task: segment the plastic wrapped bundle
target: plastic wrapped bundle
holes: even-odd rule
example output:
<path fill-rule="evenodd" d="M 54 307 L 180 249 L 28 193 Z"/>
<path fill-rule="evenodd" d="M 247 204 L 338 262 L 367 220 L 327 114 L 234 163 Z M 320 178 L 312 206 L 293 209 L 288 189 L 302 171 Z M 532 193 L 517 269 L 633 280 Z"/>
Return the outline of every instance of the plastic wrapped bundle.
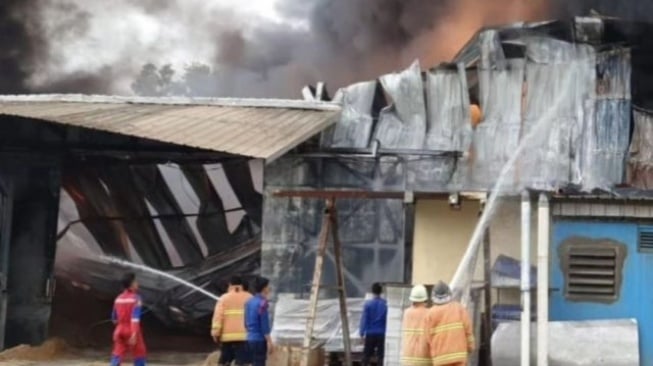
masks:
<path fill-rule="evenodd" d="M 271 337 L 277 345 L 301 347 L 305 334 L 307 321 L 309 316 L 310 304 L 309 300 L 296 299 L 291 295 L 281 294 L 274 306 L 274 319 Z M 328 351 L 343 351 L 344 347 L 342 339 L 342 326 L 338 299 L 320 299 L 318 302 L 317 315 L 313 331 L 314 342 L 313 347 L 324 347 Z M 347 305 L 350 337 L 353 351 L 360 351 L 360 337 L 358 330 L 364 302 L 363 298 L 348 298 Z"/>
<path fill-rule="evenodd" d="M 381 113 L 375 135 L 376 139 L 380 141 L 382 148 L 409 149 L 419 149 L 423 147 L 426 130 L 426 112 L 424 98 L 424 88 L 419 64 L 417 61 L 401 73 L 382 76 L 380 80 L 386 92 L 393 101 L 392 105 L 383 109 Z"/>

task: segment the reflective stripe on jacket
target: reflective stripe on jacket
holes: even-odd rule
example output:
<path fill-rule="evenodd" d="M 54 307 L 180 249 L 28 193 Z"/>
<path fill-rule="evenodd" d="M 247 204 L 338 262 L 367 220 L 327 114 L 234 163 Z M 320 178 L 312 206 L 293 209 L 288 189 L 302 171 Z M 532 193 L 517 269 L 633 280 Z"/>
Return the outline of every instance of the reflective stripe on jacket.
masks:
<path fill-rule="evenodd" d="M 465 308 L 459 303 L 455 302 L 451 302 L 446 304 L 433 306 L 428 312 L 426 319 L 426 323 L 428 334 L 430 353 L 433 366 L 444 365 L 461 362 L 466 364 L 469 353 L 475 348 L 473 333 L 469 315 Z"/>
<path fill-rule="evenodd" d="M 431 365 L 431 360 L 428 342 L 428 335 L 426 331 L 425 324 L 426 317 L 429 309 L 425 307 L 414 307 L 414 306 L 405 310 L 402 325 L 402 343 L 401 366 L 408 366 Z"/>
<path fill-rule="evenodd" d="M 247 337 L 245 326 L 244 314 L 245 305 L 252 296 L 249 292 L 243 290 L 241 286 L 231 286 L 226 294 L 224 294 L 216 304 L 212 322 L 211 336 L 216 337 L 220 337 L 221 342 L 230 342 L 245 341 Z"/>

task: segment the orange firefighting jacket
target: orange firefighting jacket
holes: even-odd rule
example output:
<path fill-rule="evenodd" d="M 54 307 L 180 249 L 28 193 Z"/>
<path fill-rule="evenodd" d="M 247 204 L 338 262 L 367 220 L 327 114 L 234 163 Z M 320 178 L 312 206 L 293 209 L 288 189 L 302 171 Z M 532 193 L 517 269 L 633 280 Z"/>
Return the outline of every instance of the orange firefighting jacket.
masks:
<path fill-rule="evenodd" d="M 425 326 L 425 321 L 429 310 L 426 306 L 418 307 L 414 306 L 405 310 L 402 325 L 402 341 L 401 366 L 408 366 L 431 365 L 431 358 L 429 353 L 428 336 Z"/>
<path fill-rule="evenodd" d="M 247 337 L 244 318 L 244 311 L 245 303 L 253 296 L 248 292 L 243 290 L 242 286 L 230 286 L 227 293 L 224 294 L 216 304 L 213 317 L 211 335 L 214 337 L 219 337 L 221 342 L 231 342 L 246 341 Z"/>
<path fill-rule="evenodd" d="M 426 318 L 426 327 L 429 334 L 429 344 L 431 359 L 434 366 L 462 363 L 466 364 L 468 356 L 475 347 L 475 343 L 470 318 L 468 313 L 464 307 L 458 302 L 451 302 L 441 305 L 434 305 L 429 311 Z"/>

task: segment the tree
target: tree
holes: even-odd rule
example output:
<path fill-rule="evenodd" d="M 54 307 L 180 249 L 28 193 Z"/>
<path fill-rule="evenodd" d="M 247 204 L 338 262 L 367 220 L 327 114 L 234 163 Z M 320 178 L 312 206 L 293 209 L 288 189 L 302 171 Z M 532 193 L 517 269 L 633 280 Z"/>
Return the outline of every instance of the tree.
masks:
<path fill-rule="evenodd" d="M 143 66 L 140 73 L 136 79 L 132 84 L 131 87 L 135 94 L 142 96 L 167 96 L 175 94 L 179 91 L 179 87 L 174 81 L 175 70 L 169 63 L 159 68 L 152 63 L 148 63 Z"/>

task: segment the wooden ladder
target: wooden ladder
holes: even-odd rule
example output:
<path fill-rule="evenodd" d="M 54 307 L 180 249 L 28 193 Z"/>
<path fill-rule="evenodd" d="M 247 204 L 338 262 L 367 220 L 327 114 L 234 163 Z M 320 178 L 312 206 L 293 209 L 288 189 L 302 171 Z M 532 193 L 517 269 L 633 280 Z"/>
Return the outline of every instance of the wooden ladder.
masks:
<path fill-rule="evenodd" d="M 346 293 L 342 257 L 342 251 L 341 244 L 338 233 L 338 222 L 336 204 L 335 198 L 328 198 L 326 202 L 316 256 L 314 272 L 311 287 L 309 315 L 307 321 L 303 344 L 301 366 L 309 366 L 314 327 L 317 314 L 318 299 L 321 285 L 321 281 L 325 255 L 327 250 L 329 239 L 329 234 L 331 233 L 333 244 L 333 253 L 335 262 L 340 313 L 346 366 L 352 366 L 351 351 L 351 345 L 346 298 Z"/>

